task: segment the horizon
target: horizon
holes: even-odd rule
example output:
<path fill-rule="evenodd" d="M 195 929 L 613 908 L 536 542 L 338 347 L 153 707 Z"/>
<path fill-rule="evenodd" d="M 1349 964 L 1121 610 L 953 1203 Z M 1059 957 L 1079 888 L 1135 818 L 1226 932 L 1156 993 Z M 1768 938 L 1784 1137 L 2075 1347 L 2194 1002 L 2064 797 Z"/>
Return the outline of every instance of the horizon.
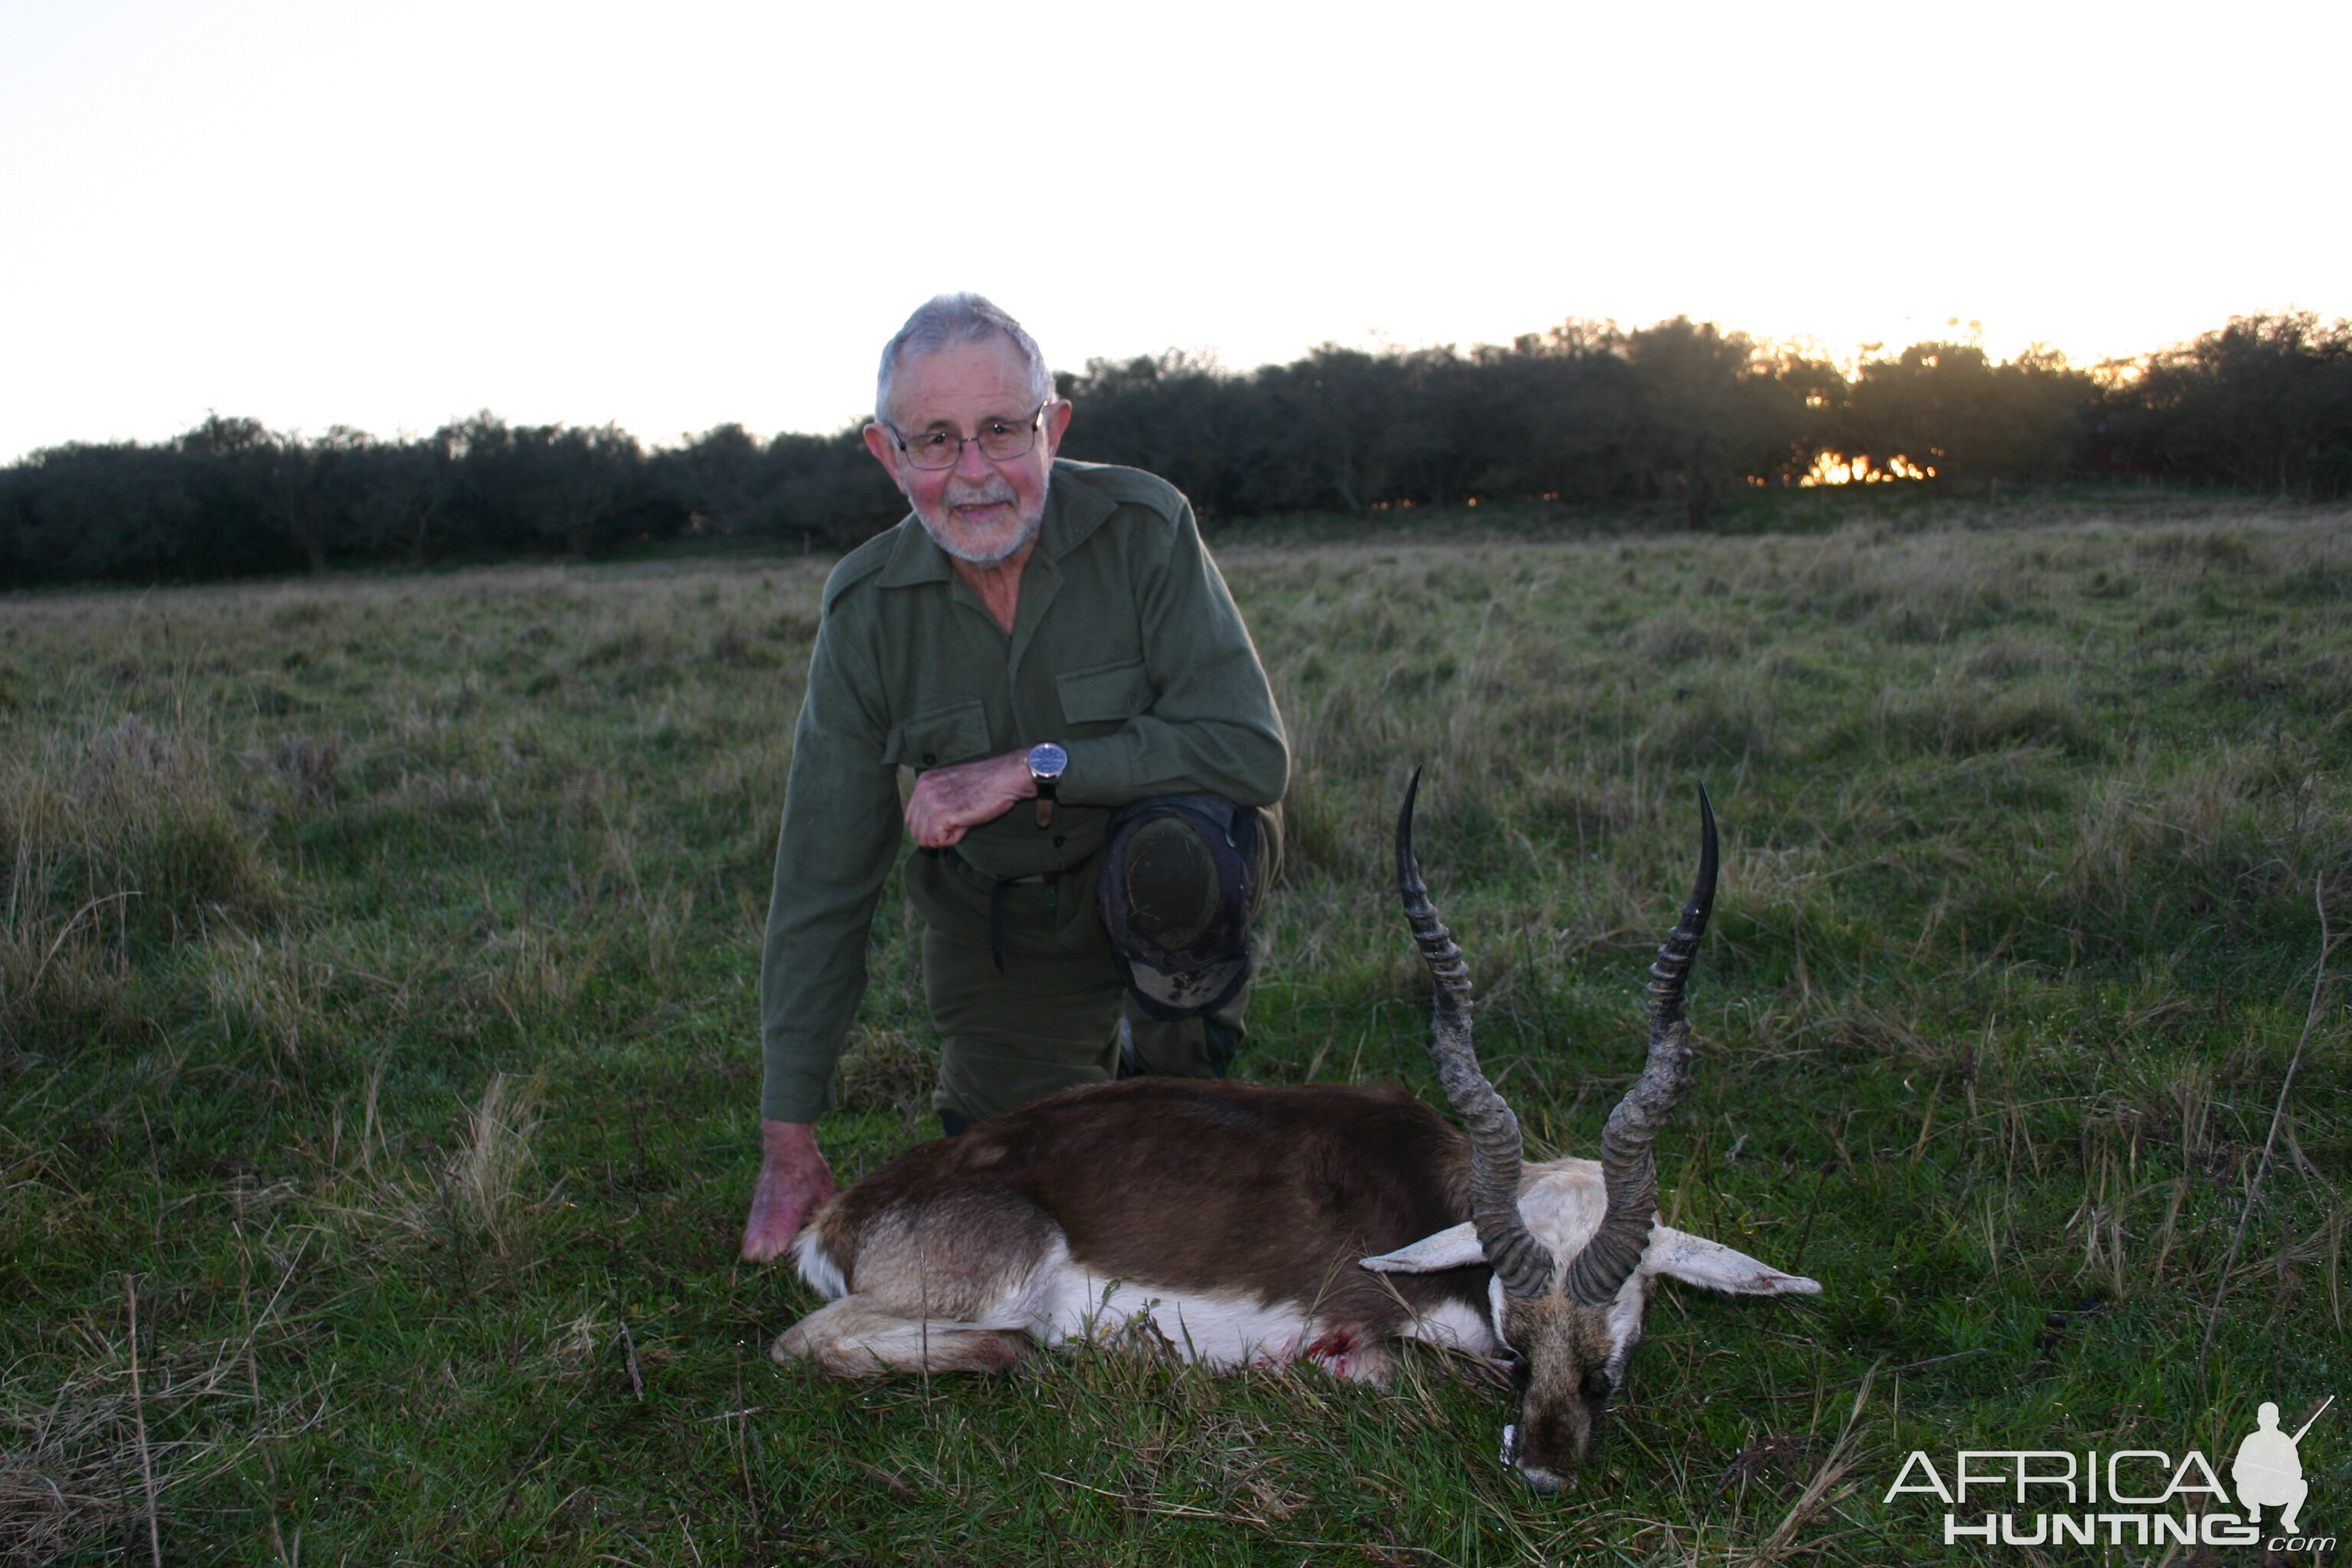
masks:
<path fill-rule="evenodd" d="M 763 444 L 794 436 L 833 439 L 860 429 L 874 417 L 870 409 L 853 413 L 826 427 L 761 430 L 741 420 L 723 419 L 701 429 L 653 437 L 617 421 L 552 420 L 530 421 L 508 417 L 500 409 L 486 406 L 454 413 L 428 426 L 374 431 L 342 420 L 316 426 L 266 427 L 271 436 L 312 443 L 340 430 L 390 443 L 408 444 L 478 417 L 489 417 L 511 428 L 530 426 L 594 430 L 612 426 L 648 451 L 682 449 L 730 425 Z M 1746 333 L 1763 351 L 1801 353 L 1829 363 L 1851 382 L 1864 361 L 1893 360 L 1912 346 L 1937 343 L 1983 347 L 1993 363 L 2009 363 L 2021 353 L 2055 348 L 2039 342 L 2021 345 L 2010 354 L 1996 353 L 1985 342 L 1980 323 L 1946 321 L 1939 333 L 1927 333 L 1897 342 L 1869 342 L 1854 345 L 1850 353 L 1833 355 L 1810 336 L 1771 339 Z M 248 412 L 212 407 L 188 426 L 155 436 L 70 440 L 0 458 L 0 468 L 26 463 L 47 450 L 129 443 L 157 447 L 194 431 L 214 418 L 232 421 L 254 418 Z M 1501 343 L 1398 344 L 1381 341 L 1364 344 L 1314 344 L 1296 359 L 1327 348 L 1359 348 L 1375 353 L 1511 346 L 1508 339 Z M 2119 365 L 2128 370 L 2145 363 L 2151 354 L 2184 345 L 2180 343 L 2164 344 L 2134 355 L 2086 362 L 2057 351 L 2070 369 L 2095 372 Z M 1243 368 L 1213 357 L 1209 366 L 1215 374 L 1243 378 L 1288 362 L 1268 362 Z M 1095 358 L 1114 365 L 1160 355 L 1146 353 Z M 1632 330 L 1654 324 L 1602 321 L 1594 324 Z M 1742 331 L 1734 324 L 1700 322 L 1729 335 Z M 2263 312 L 2237 312 L 2210 331 Z M 1085 375 L 1087 370 L 1055 367 L 1055 375 Z M 1201 353 L 1169 346 L 1158 353 Z M 1593 322 L 1593 318 L 1569 317 L 1565 322 Z M 1541 336 L 1547 328 L 1519 336 Z M 1083 414 L 1084 398 L 1073 400 Z M 2290 311 L 2265 312 L 2275 317 Z"/>
<path fill-rule="evenodd" d="M 1947 17 L 1814 3 L 1793 17 L 1699 5 L 1667 19 L 1505 11 L 1432 25 L 1401 5 L 1327 15 L 1216 5 L 1173 36 L 1131 16 L 956 34 L 946 46 L 882 19 L 709 4 L 647 22 L 625 7 L 423 4 L 395 14 L 278 0 L 104 0 L 80 7 L 0 12 L 0 197 L 19 239 L 0 254 L 10 374 L 0 387 L 0 462 L 63 444 L 168 440 L 215 412 L 312 436 L 339 425 L 399 439 L 488 409 L 518 425 L 616 426 L 657 447 L 721 426 L 826 436 L 863 415 L 880 344 L 925 297 L 969 287 L 1021 318 L 1061 370 L 1183 349 L 1240 374 L 1330 344 L 1370 350 L 1499 342 L 1578 317 L 1638 325 L 1682 315 L 1852 363 L 1863 344 L 1967 340 L 1970 322 L 1996 360 L 2043 343 L 2079 365 L 2142 356 L 2255 312 L 2352 316 L 2352 213 L 2314 196 L 2333 184 L 2325 94 L 2210 64 L 2258 39 L 2316 60 L 2352 42 L 2352 18 L 2276 5 L 2115 25 L 2090 8 L 1990 6 Z"/>

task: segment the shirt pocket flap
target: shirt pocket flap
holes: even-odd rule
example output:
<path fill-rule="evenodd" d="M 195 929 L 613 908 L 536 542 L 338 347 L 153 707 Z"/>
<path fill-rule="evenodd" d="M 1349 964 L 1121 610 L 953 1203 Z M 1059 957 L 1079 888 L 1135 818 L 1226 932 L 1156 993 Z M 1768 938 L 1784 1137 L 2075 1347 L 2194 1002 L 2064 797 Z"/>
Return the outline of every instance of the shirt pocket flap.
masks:
<path fill-rule="evenodd" d="M 1139 659 L 1065 673 L 1055 679 L 1066 721 L 1073 725 L 1103 722 L 1120 723 L 1146 710 L 1154 698 L 1144 662 Z"/>
<path fill-rule="evenodd" d="M 887 737 L 883 762 L 920 770 L 979 760 L 990 752 L 990 737 L 984 703 L 974 700 L 918 714 L 892 727 Z"/>

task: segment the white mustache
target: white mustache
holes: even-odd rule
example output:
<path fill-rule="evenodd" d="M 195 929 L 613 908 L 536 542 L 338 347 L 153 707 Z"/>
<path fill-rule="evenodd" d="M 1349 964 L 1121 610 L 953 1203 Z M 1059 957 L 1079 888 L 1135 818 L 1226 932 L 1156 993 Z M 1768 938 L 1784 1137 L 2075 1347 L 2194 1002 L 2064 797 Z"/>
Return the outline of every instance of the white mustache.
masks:
<path fill-rule="evenodd" d="M 992 476 L 989 480 L 975 482 L 951 478 L 942 490 L 942 501 L 948 507 L 1015 503 L 1018 498 L 1010 483 L 1000 476 Z"/>

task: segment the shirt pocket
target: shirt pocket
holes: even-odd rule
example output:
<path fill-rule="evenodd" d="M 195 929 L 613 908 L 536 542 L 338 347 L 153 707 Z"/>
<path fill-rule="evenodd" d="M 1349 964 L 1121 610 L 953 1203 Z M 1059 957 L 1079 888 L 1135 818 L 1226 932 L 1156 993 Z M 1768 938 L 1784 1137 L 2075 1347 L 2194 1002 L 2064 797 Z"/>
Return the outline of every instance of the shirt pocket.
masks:
<path fill-rule="evenodd" d="M 1139 659 L 1060 674 L 1055 680 L 1066 721 L 1073 725 L 1123 722 L 1147 710 L 1154 696 L 1144 662 Z"/>
<path fill-rule="evenodd" d="M 990 752 L 990 736 L 984 704 L 978 700 L 919 713 L 892 727 L 887 736 L 883 762 L 920 770 L 979 760 Z"/>

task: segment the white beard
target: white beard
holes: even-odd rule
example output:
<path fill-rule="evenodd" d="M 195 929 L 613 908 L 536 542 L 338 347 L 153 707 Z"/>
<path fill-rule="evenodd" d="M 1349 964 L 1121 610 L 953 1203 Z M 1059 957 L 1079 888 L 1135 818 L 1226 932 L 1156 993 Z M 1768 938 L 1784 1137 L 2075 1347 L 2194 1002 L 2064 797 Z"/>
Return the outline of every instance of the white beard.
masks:
<path fill-rule="evenodd" d="M 1011 484 L 998 475 L 977 484 L 951 479 L 942 491 L 939 517 L 918 506 L 914 510 L 925 531 L 939 547 L 952 557 L 978 566 L 993 566 L 1019 552 L 1038 536 L 1050 484 L 1050 469 L 1032 510 L 1022 513 L 1019 526 L 1007 539 L 982 545 L 963 537 L 953 521 L 951 509 L 958 505 L 1011 503 L 1018 499 Z"/>

